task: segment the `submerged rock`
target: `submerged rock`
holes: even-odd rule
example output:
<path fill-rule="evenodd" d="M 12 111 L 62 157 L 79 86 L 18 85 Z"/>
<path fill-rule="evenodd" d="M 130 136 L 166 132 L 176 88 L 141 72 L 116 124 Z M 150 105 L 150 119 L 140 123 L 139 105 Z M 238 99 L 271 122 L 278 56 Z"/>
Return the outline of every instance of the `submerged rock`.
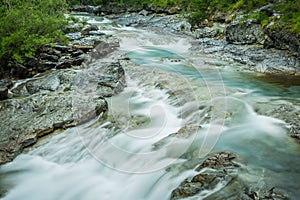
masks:
<path fill-rule="evenodd" d="M 201 172 L 195 176 L 182 182 L 177 188 L 172 191 L 171 198 L 172 200 L 184 198 L 193 196 L 197 194 L 206 193 L 204 192 L 216 190 L 220 185 L 226 185 L 237 176 L 236 171 L 239 165 L 233 162 L 233 160 L 236 156 L 231 153 L 222 152 L 214 155 L 206 160 L 196 168 L 196 171 Z M 207 168 L 209 170 L 204 170 Z"/>
<path fill-rule="evenodd" d="M 238 157 L 235 154 L 227 152 L 221 152 L 213 155 L 209 157 L 200 164 L 195 170 L 201 173 L 185 180 L 176 188 L 172 191 L 170 199 L 172 200 L 179 199 L 184 199 L 190 197 L 193 199 L 220 200 L 225 199 L 236 200 L 234 199 L 249 200 L 255 200 L 259 199 L 272 200 L 285 200 L 289 199 L 287 195 L 282 191 L 277 188 L 272 187 L 270 188 L 266 187 L 262 187 L 258 185 L 252 184 L 250 185 L 239 176 L 239 170 L 242 170 L 242 165 L 237 163 L 234 160 Z"/>

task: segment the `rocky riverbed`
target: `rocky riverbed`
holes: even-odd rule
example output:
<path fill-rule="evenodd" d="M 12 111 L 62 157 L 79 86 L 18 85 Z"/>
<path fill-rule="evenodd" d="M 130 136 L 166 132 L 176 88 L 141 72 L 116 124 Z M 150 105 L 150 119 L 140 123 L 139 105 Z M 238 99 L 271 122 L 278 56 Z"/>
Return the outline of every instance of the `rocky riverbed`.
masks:
<path fill-rule="evenodd" d="M 59 129 L 64 129 L 81 124 L 97 117 L 101 120 L 105 120 L 109 109 L 106 98 L 120 93 L 126 85 L 126 69 L 132 79 L 138 80 L 140 74 L 152 73 L 164 77 L 159 82 L 152 80 L 150 76 L 140 81 L 146 85 L 150 83 L 163 90 L 170 88 L 178 88 L 178 94 L 171 89 L 168 94 L 170 99 L 176 99 L 176 103 L 181 105 L 186 103 L 188 97 L 193 98 L 189 89 L 179 87 L 185 83 L 174 82 L 168 83 L 168 78 L 175 79 L 172 75 L 168 76 L 159 70 L 143 70 L 137 68 L 128 57 L 123 55 L 118 49 L 119 45 L 119 39 L 113 36 L 108 36 L 96 27 L 89 25 L 68 35 L 72 40 L 71 47 L 58 46 L 54 47 L 45 47 L 36 59 L 28 61 L 27 65 L 23 66 L 17 65 L 19 70 L 11 72 L 19 78 L 31 78 L 14 81 L 6 79 L 1 80 L 0 100 L 0 130 L 0 164 L 12 161 L 23 149 L 36 143 L 38 138 Z M 192 42 L 189 50 L 193 56 L 207 55 L 208 59 L 203 64 L 207 66 L 216 64 L 222 66 L 222 62 L 237 67 L 236 71 L 251 70 L 267 73 L 278 73 L 298 78 L 300 69 L 299 58 L 292 51 L 264 48 L 265 35 L 258 26 L 250 22 L 242 26 L 217 24 L 213 27 L 208 27 L 191 32 L 191 26 L 183 17 L 175 15 L 155 14 L 145 10 L 139 12 L 122 15 L 112 15 L 110 19 L 120 26 L 135 27 L 166 35 L 188 38 Z M 221 152 L 207 155 L 205 159 L 190 159 L 191 155 L 186 154 L 182 156 L 189 159 L 185 162 L 191 164 L 197 174 L 185 180 L 171 192 L 170 199 L 177 199 L 200 196 L 209 199 L 237 199 L 289 199 L 284 191 L 279 190 L 271 185 L 263 188 L 255 184 L 250 186 L 238 175 L 240 170 L 245 170 L 246 163 L 239 156 L 229 152 Z M 254 107 L 259 114 L 277 118 L 284 120 L 291 131 L 292 136 L 299 138 L 299 106 L 297 102 L 282 106 L 278 100 L 269 108 L 265 108 L 265 104 L 255 103 Z M 192 117 L 183 129 L 174 134 L 181 135 L 192 134 L 194 122 Z M 205 105 L 203 109 L 209 116 L 214 111 Z M 172 63 L 181 62 L 179 58 L 163 61 Z M 209 117 L 202 116 L 201 126 L 205 124 Z M 220 30 L 225 33 L 223 38 L 217 34 Z M 157 44 L 161 42 L 159 38 L 153 38 Z M 214 61 L 215 56 L 223 61 Z M 139 125 L 142 118 L 134 122 Z M 39 70 L 40 65 L 48 66 Z M 214 191 L 206 195 L 207 190 Z M 90 39 L 96 35 L 97 40 Z M 122 128 L 122 122 L 118 125 Z M 114 29 L 119 26 L 110 27 Z M 171 166 L 169 170 L 174 170 Z"/>

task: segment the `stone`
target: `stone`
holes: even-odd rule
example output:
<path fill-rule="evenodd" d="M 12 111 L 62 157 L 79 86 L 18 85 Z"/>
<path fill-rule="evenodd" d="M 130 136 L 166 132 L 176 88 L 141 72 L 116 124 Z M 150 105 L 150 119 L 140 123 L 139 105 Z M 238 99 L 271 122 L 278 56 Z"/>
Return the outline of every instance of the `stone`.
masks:
<path fill-rule="evenodd" d="M 82 71 L 69 69 L 52 71 L 38 76 L 19 85 L 12 90 L 13 95 L 18 96 L 23 96 L 23 98 L 12 98 L 4 101 L 0 101 L 0 160 L 0 164 L 6 163 L 14 159 L 26 147 L 34 144 L 39 137 L 50 133 L 57 129 L 78 125 L 96 117 L 106 117 L 107 108 L 107 103 L 103 96 L 110 96 L 123 90 L 125 86 L 125 74 L 123 69 L 119 62 L 115 60 L 111 63 L 97 63 Z"/>
<path fill-rule="evenodd" d="M 67 46 L 55 45 L 54 48 L 55 49 L 63 53 L 66 53 L 68 51 L 68 47 Z"/>
<path fill-rule="evenodd" d="M 236 164 L 237 155 L 229 152 L 221 152 L 210 156 L 201 163 L 196 169 L 200 173 L 183 181 L 179 186 L 172 191 L 170 199 L 173 200 L 178 199 L 189 198 L 193 199 L 193 197 L 198 199 L 217 200 L 227 199 L 231 200 L 240 199 L 245 200 L 268 199 L 272 199 L 285 200 L 289 199 L 285 192 L 274 187 L 263 187 L 258 183 L 257 185 L 253 183 L 251 184 L 248 183 L 238 175 L 239 171 L 243 166 L 237 163 Z"/>
<path fill-rule="evenodd" d="M 207 159 L 200 165 L 196 168 L 196 171 L 200 171 L 204 168 L 208 168 L 217 169 L 223 167 L 239 167 L 239 165 L 238 165 L 233 162 L 232 162 L 236 157 L 236 156 L 230 153 L 222 152 L 220 153 L 218 153 Z"/>
<path fill-rule="evenodd" d="M 261 25 L 255 22 L 251 21 L 248 20 L 248 21 L 235 24 L 228 25 L 226 28 L 225 35 L 226 39 L 229 43 L 238 44 L 262 44 L 264 43 L 265 35 Z"/>
<path fill-rule="evenodd" d="M 90 53 L 90 56 L 95 59 L 99 59 L 104 57 L 108 55 L 109 53 L 113 52 L 115 47 L 116 47 L 116 44 L 112 43 L 101 42 L 101 43 L 96 46 Z"/>
<path fill-rule="evenodd" d="M 266 32 L 268 39 L 267 44 L 264 45 L 269 48 L 272 47 L 274 47 L 278 49 L 287 50 L 291 51 L 296 53 L 296 55 L 300 55 L 300 37 L 295 35 L 294 34 L 279 30 L 275 30 L 268 28 L 267 27 Z"/>
<path fill-rule="evenodd" d="M 75 66 L 79 66 L 84 62 L 86 57 L 84 56 L 86 55 L 82 54 L 72 59 L 71 60 L 71 65 Z"/>
<path fill-rule="evenodd" d="M 81 33 L 84 35 L 89 35 L 90 31 L 98 31 L 99 30 L 98 26 L 94 25 L 90 25 L 86 27 L 81 30 Z"/>
<path fill-rule="evenodd" d="M 24 66 L 18 63 L 15 63 L 12 68 L 11 72 L 12 76 L 14 76 L 18 78 L 23 79 L 29 77 L 30 73 L 28 69 Z"/>
<path fill-rule="evenodd" d="M 62 61 L 58 63 L 57 62 L 56 69 L 64 69 L 72 67 L 70 62 L 67 60 L 63 60 L 65 61 Z"/>
<path fill-rule="evenodd" d="M 40 72 L 44 72 L 48 70 L 52 69 L 56 67 L 56 63 L 49 61 L 41 61 L 39 65 L 37 70 Z"/>
<path fill-rule="evenodd" d="M 232 161 L 236 157 L 234 154 L 225 152 L 220 152 L 208 158 L 201 164 L 196 168 L 196 171 L 201 172 L 191 178 L 184 180 L 177 188 L 172 191 L 170 200 L 180 199 L 193 196 L 202 192 L 207 191 L 211 191 L 215 189 L 219 184 L 226 185 L 231 181 L 235 179 L 237 170 L 240 166 Z M 207 168 L 215 170 L 202 171 Z"/>
<path fill-rule="evenodd" d="M 57 62 L 58 60 L 58 56 L 54 55 L 46 54 L 47 53 L 42 53 L 39 55 L 42 60 L 47 60 L 53 62 Z"/>
<path fill-rule="evenodd" d="M 6 87 L 1 87 L 0 85 L 0 100 L 4 100 L 8 98 L 8 88 Z"/>

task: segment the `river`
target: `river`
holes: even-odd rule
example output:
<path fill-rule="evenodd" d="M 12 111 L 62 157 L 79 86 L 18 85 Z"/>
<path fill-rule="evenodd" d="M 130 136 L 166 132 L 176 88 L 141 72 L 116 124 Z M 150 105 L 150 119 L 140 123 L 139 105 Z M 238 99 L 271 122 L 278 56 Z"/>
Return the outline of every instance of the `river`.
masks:
<path fill-rule="evenodd" d="M 50 200 L 59 199 L 63 200 L 122 199 L 170 199 L 171 193 L 182 181 L 197 174 L 193 160 L 205 158 L 215 152 L 226 151 L 238 154 L 243 167 L 239 175 L 248 184 L 255 184 L 262 188 L 275 187 L 282 189 L 292 199 L 297 199 L 300 195 L 300 170 L 298 164 L 300 163 L 299 144 L 288 135 L 288 128 L 284 121 L 266 115 L 275 107 L 289 105 L 300 106 L 300 85 L 285 84 L 280 81 L 267 82 L 261 74 L 247 70 L 245 66 L 190 50 L 196 44 L 194 39 L 188 36 L 155 29 L 117 26 L 105 27 L 110 26 L 111 20 L 103 19 L 89 18 L 89 22 L 98 25 L 103 32 L 112 34 L 120 39 L 120 46 L 117 51 L 129 58 L 122 61 L 125 70 L 127 87 L 118 95 L 108 98 L 109 112 L 106 120 L 95 119 L 79 126 L 60 131 L 43 139 L 20 155 L 12 162 L 2 166 L 0 170 L 0 187 L 8 189 L 8 193 L 1 199 L 10 200 Z M 225 186 L 199 195 L 194 199 L 202 199 Z M 184 136 L 174 137 L 181 130 Z M 99 64 L 97 60 L 88 67 Z"/>

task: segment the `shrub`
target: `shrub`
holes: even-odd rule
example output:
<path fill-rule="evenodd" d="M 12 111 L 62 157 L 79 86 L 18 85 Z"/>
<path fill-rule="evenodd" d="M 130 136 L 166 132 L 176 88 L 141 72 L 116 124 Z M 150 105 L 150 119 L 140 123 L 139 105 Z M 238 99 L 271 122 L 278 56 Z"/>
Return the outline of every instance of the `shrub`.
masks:
<path fill-rule="evenodd" d="M 8 0 L 0 4 L 1 15 L 0 13 L 0 39 L 1 37 L 0 46 L 0 56 L 1 66 L 11 65 L 15 61 L 22 63 L 22 57 L 32 57 L 38 48 L 43 45 L 56 42 L 65 42 L 66 39 L 60 29 L 65 25 L 66 21 L 64 15 L 66 4 L 64 0 Z"/>

